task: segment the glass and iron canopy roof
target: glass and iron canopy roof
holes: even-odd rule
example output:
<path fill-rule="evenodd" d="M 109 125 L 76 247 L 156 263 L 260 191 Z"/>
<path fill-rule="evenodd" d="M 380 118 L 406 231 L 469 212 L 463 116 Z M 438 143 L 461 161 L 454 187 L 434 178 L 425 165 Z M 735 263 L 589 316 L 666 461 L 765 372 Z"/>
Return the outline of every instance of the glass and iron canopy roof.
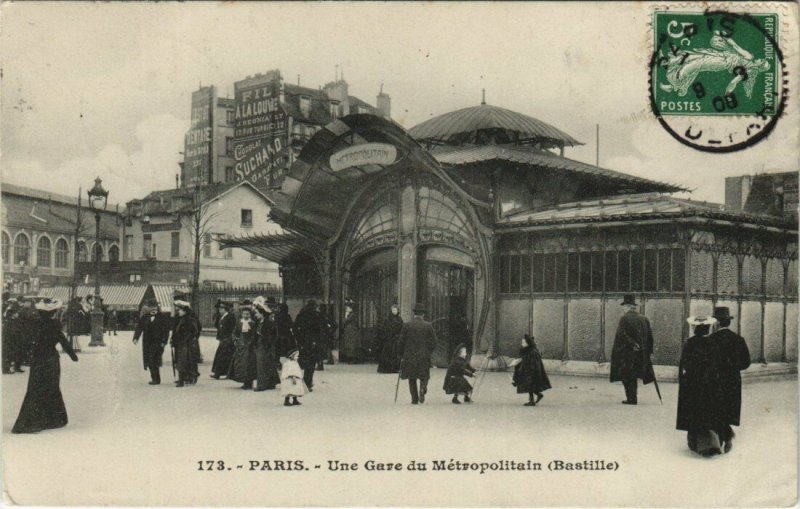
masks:
<path fill-rule="evenodd" d="M 536 118 L 500 107 L 486 104 L 466 108 L 443 114 L 423 122 L 409 129 L 408 134 L 413 138 L 427 145 L 443 145 L 481 144 L 488 143 L 501 144 L 506 143 L 539 145 L 543 148 L 574 146 L 583 144 L 568 134 Z"/>

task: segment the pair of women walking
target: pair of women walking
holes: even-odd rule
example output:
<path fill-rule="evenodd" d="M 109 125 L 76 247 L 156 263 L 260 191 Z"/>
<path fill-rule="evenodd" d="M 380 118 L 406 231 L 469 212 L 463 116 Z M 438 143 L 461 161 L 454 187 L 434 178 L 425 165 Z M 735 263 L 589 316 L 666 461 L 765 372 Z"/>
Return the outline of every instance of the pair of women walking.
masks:
<path fill-rule="evenodd" d="M 258 392 L 274 389 L 281 382 L 278 375 L 277 338 L 277 328 L 274 315 L 270 307 L 262 297 L 258 297 L 252 301 L 252 306 L 246 306 L 241 309 L 241 317 L 235 327 L 233 335 L 235 347 L 227 377 L 232 380 L 242 383 L 241 389 L 251 389 Z"/>

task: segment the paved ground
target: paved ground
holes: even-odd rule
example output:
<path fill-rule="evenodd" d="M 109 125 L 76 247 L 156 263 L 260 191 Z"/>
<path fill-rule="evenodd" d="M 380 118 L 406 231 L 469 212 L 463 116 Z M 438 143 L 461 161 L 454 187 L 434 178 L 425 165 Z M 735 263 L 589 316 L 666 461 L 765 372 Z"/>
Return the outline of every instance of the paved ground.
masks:
<path fill-rule="evenodd" d="M 444 370 L 433 370 L 428 403 L 412 407 L 404 385 L 397 405 L 393 404 L 395 376 L 374 374 L 374 366 L 332 366 L 317 375 L 317 390 L 303 399 L 300 407 L 284 408 L 276 391 L 257 393 L 239 390 L 236 383 L 209 379 L 209 361 L 201 367 L 202 379 L 196 387 L 148 386 L 139 348 L 130 344 L 131 333 L 120 333 L 99 350 L 85 347 L 78 364 L 62 356 L 62 388 L 71 421 L 66 428 L 33 435 L 9 434 L 24 395 L 27 375 L 2 376 L 3 462 L 7 500 L 20 504 L 273 506 L 278 505 L 379 505 L 542 506 L 546 505 L 661 506 L 787 505 L 795 501 L 797 472 L 797 383 L 789 380 L 745 384 L 742 427 L 732 453 L 705 461 L 687 450 L 683 433 L 674 430 L 677 385 L 663 384 L 664 405 L 660 406 L 651 385 L 643 389 L 638 408 L 620 405 L 624 390 L 601 379 L 552 376 L 554 387 L 537 408 L 523 407 L 524 397 L 515 395 L 508 373 L 487 373 L 473 405 L 452 405 L 441 389 Z M 541 462 L 542 471 L 432 471 L 434 460 L 490 463 L 505 460 Z M 618 462 L 617 471 L 548 471 L 551 460 Z M 301 460 L 306 470 L 282 472 L 249 470 L 250 460 Z M 365 471 L 367 459 L 403 464 L 401 472 Z M 225 471 L 198 471 L 199 460 L 225 460 Z M 359 464 L 358 471 L 329 471 L 328 460 Z M 217 342 L 203 337 L 204 356 L 211 361 Z M 410 461 L 427 462 L 428 472 L 408 471 Z M 170 371 L 162 370 L 164 380 L 172 380 Z"/>

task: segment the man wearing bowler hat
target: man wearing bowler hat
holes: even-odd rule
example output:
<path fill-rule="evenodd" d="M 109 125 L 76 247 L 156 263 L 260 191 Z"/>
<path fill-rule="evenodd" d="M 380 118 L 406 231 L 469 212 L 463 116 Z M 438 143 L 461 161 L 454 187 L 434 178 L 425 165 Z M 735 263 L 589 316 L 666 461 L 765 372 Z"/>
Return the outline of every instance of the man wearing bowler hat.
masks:
<path fill-rule="evenodd" d="M 651 327 L 648 319 L 638 313 L 637 305 L 633 294 L 626 294 L 621 305 L 626 309 L 625 313 L 620 319 L 615 337 L 611 358 L 610 375 L 610 382 L 622 381 L 625 389 L 626 399 L 621 403 L 629 405 L 637 405 L 638 378 L 645 384 L 651 383 L 654 379 L 654 375 L 651 358 L 653 350 L 653 337 Z"/>
<path fill-rule="evenodd" d="M 720 437 L 725 454 L 731 450 L 734 433 L 730 425 L 740 426 L 741 398 L 741 378 L 740 371 L 748 368 L 751 362 L 750 353 L 745 340 L 729 328 L 733 318 L 728 307 L 714 307 L 713 316 L 719 323 L 719 329 L 710 335 L 710 339 L 717 343 L 721 357 L 720 368 L 720 407 L 723 413 L 723 419 L 727 424 L 724 430 L 720 432 Z"/>
<path fill-rule="evenodd" d="M 132 343 L 137 344 L 141 336 L 143 340 L 143 365 L 145 370 L 149 370 L 151 378 L 150 385 L 159 385 L 161 381 L 160 376 L 160 368 L 162 364 L 162 355 L 170 333 L 170 321 L 164 314 L 160 313 L 158 302 L 154 299 L 149 299 L 144 305 L 146 311 L 137 322 Z"/>
<path fill-rule="evenodd" d="M 403 325 L 400 334 L 399 344 L 402 355 L 400 374 L 401 379 L 407 379 L 413 404 L 424 403 L 427 390 L 427 386 L 430 375 L 431 357 L 436 344 L 436 335 L 431 323 L 423 319 L 425 309 L 422 303 L 417 303 L 413 309 L 414 318 Z M 416 385 L 419 379 L 419 387 Z"/>

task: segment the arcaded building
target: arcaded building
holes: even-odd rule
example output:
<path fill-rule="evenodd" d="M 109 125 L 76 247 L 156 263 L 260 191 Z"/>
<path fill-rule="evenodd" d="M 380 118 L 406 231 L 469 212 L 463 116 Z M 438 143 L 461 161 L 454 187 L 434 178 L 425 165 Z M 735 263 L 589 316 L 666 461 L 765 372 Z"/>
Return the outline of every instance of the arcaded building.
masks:
<path fill-rule="evenodd" d="M 734 325 L 748 341 L 754 362 L 797 363 L 797 221 L 790 217 L 726 211 L 725 207 L 673 197 L 682 189 L 667 182 L 653 181 L 568 159 L 564 152 L 579 142 L 559 129 L 526 115 L 484 104 L 435 117 L 407 131 L 384 117 L 356 114 L 335 120 L 317 132 L 300 153 L 274 199 L 272 218 L 285 229 L 280 235 L 254 235 L 227 239 L 225 245 L 241 248 L 280 263 L 287 302 L 313 297 L 331 303 L 340 322 L 344 302 L 352 299 L 366 344 L 373 340 L 375 328 L 396 301 L 404 319 L 409 319 L 414 302 L 423 302 L 440 340 L 434 360 L 442 366 L 456 330 L 462 335 L 464 320 L 476 354 L 515 355 L 523 332 L 533 333 L 545 358 L 603 363 L 609 358 L 624 293 L 633 293 L 654 327 L 656 364 L 677 365 L 682 343 L 688 335 L 686 318 L 696 310 L 727 304 L 736 316 Z"/>

